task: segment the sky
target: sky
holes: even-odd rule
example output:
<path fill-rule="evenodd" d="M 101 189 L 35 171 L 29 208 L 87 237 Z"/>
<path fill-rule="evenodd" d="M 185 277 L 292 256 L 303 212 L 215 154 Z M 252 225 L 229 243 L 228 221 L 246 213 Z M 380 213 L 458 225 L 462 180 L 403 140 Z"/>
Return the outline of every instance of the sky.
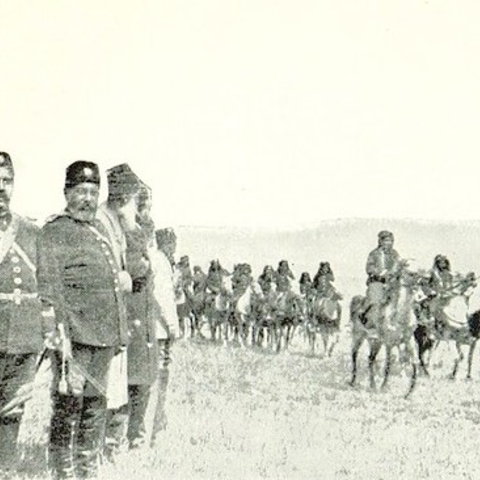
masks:
<path fill-rule="evenodd" d="M 63 208 L 64 170 L 69 163 L 79 159 L 96 161 L 102 170 L 125 161 L 153 188 L 154 217 L 158 225 L 296 227 L 336 218 L 476 219 L 478 204 L 480 101 L 480 31 L 477 26 L 480 4 L 474 1 L 354 0 L 192 0 L 12 1 L 0 2 L 0 149 L 11 153 L 17 172 L 14 205 L 19 212 L 41 219 Z"/>

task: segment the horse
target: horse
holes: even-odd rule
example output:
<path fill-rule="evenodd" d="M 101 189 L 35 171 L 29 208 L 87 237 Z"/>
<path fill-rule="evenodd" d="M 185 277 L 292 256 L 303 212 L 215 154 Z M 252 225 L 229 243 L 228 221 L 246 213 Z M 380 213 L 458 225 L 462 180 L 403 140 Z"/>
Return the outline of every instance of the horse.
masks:
<path fill-rule="evenodd" d="M 253 314 L 253 322 L 251 332 L 251 340 L 252 346 L 262 347 L 265 337 L 267 341 L 267 343 L 272 350 L 276 341 L 275 333 L 276 329 L 275 324 L 277 319 L 276 312 L 277 302 L 276 304 L 277 294 L 273 290 L 269 292 L 258 296 L 254 305 Z"/>
<path fill-rule="evenodd" d="M 309 299 L 309 306 L 308 319 L 306 325 L 306 332 L 312 355 L 315 355 L 315 350 L 317 334 L 321 335 L 325 354 L 330 357 L 339 340 L 339 335 L 342 310 L 341 305 L 338 298 L 334 296 L 320 296 L 313 293 Z"/>
<path fill-rule="evenodd" d="M 254 322 L 255 312 L 255 307 L 259 300 L 260 295 L 249 277 L 243 276 L 238 279 L 234 291 L 229 319 L 229 325 L 233 333 L 233 338 L 241 345 L 246 346 L 249 330 L 252 326 Z"/>
<path fill-rule="evenodd" d="M 184 283 L 184 282 L 180 276 L 175 283 L 175 298 L 177 314 L 179 325 L 180 335 L 183 339 L 187 328 L 189 328 L 191 337 L 194 337 L 197 328 L 196 321 L 193 310 L 193 304 L 192 300 L 193 296 L 190 286 Z"/>
<path fill-rule="evenodd" d="M 471 380 L 471 372 L 473 355 L 477 342 L 480 337 L 480 310 L 468 314 L 468 296 L 463 289 L 459 290 L 454 287 L 447 294 L 430 299 L 429 303 L 420 305 L 416 312 L 418 324 L 414 334 L 418 347 L 418 356 L 420 365 L 424 373 L 429 376 L 425 355 L 430 352 L 442 341 L 454 341 L 457 354 L 450 377 L 455 378 L 460 364 L 464 358 L 462 346 L 468 346 L 467 374 L 466 378 Z"/>
<path fill-rule="evenodd" d="M 204 314 L 210 327 L 211 338 L 212 342 L 217 340 L 217 332 L 218 334 L 218 340 L 222 340 L 222 335 L 225 343 L 228 339 L 228 322 L 231 309 L 231 305 L 232 293 L 225 278 L 222 280 L 222 284 L 219 289 L 206 288 L 205 297 Z"/>
<path fill-rule="evenodd" d="M 362 311 L 365 298 L 360 296 L 353 297 L 350 306 L 350 317 L 352 325 L 352 377 L 350 383 L 351 387 L 355 385 L 357 374 L 357 362 L 358 352 L 365 339 L 368 341 L 370 349 L 368 360 L 370 388 L 376 389 L 374 366 L 377 356 L 383 345 L 386 351 L 384 374 L 382 389 L 386 388 L 389 380 L 393 348 L 397 347 L 400 351 L 404 346 L 403 359 L 411 365 L 412 371 L 409 389 L 405 397 L 409 396 L 414 389 L 416 382 L 418 355 L 416 355 L 416 345 L 413 335 L 416 325 L 416 319 L 414 311 L 415 296 L 419 287 L 418 275 L 407 270 L 407 265 L 402 263 L 397 272 L 386 288 L 384 295 L 384 300 L 380 307 L 378 316 L 372 314 L 373 309 L 369 306 L 366 311 Z"/>
<path fill-rule="evenodd" d="M 277 299 L 277 304 L 275 320 L 270 327 L 275 330 L 273 332 L 276 344 L 276 351 L 279 352 L 282 347 L 282 339 L 286 349 L 288 349 L 291 340 L 297 327 L 305 321 L 306 317 L 306 304 L 302 301 L 302 297 L 291 291 L 286 291 L 278 294 Z"/>

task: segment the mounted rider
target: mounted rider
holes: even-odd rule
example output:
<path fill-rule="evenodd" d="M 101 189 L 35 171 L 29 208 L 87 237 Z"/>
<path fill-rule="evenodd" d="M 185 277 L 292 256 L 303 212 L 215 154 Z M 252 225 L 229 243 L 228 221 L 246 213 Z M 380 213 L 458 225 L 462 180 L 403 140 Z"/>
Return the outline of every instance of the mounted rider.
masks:
<path fill-rule="evenodd" d="M 219 260 L 212 260 L 209 267 L 206 280 L 206 293 L 215 296 L 220 293 L 226 294 L 227 290 L 225 284 L 225 278 L 231 274 L 228 271 L 222 267 Z"/>
<path fill-rule="evenodd" d="M 258 283 L 264 296 L 266 297 L 270 295 L 271 293 L 275 291 L 274 284 L 275 286 L 275 278 L 276 276 L 275 271 L 272 266 L 268 265 L 264 267 L 262 274 L 258 277 Z"/>
<path fill-rule="evenodd" d="M 321 321 L 337 328 L 339 328 L 342 310 L 339 302 L 342 298 L 335 288 L 333 284 L 335 280 L 334 274 L 329 262 L 321 262 L 318 271 L 315 276 L 313 282 L 313 294 L 311 302 L 311 308 L 314 316 Z"/>
<path fill-rule="evenodd" d="M 342 298 L 341 294 L 338 293 L 333 284 L 335 280 L 334 274 L 329 262 L 321 262 L 317 273 L 314 278 L 313 283 L 313 287 L 314 291 L 317 296 L 330 299 L 334 301 L 341 300 Z"/>
<path fill-rule="evenodd" d="M 193 277 L 192 272 L 190 266 L 190 261 L 188 256 L 184 254 L 176 265 L 174 277 L 176 300 L 177 305 L 185 303 L 186 299 L 190 298 L 190 290 L 192 286 L 193 281 Z"/>
<path fill-rule="evenodd" d="M 381 320 L 381 306 L 385 300 L 388 285 L 395 276 L 401 266 L 401 261 L 398 252 L 393 248 L 394 242 L 394 236 L 392 232 L 384 230 L 378 233 L 378 245 L 368 256 L 366 264 L 367 281 L 366 302 L 364 311 L 359 315 L 363 322 L 367 323 L 366 313 L 375 321 Z"/>
<path fill-rule="evenodd" d="M 291 291 L 291 281 L 295 278 L 291 270 L 287 260 L 281 260 L 278 266 L 275 279 L 277 288 L 277 292 L 286 292 Z"/>
<path fill-rule="evenodd" d="M 312 279 L 311 278 L 309 272 L 302 272 L 299 282 L 299 290 L 301 295 L 305 297 L 309 297 L 311 295 L 313 287 Z"/>
<path fill-rule="evenodd" d="M 420 304 L 423 317 L 428 319 L 433 316 L 435 320 L 435 327 L 438 331 L 442 331 L 448 324 L 455 327 L 464 325 L 468 309 L 468 304 L 469 298 L 476 284 L 475 274 L 471 272 L 464 276 L 460 275 L 454 276 L 451 271 L 451 267 L 449 259 L 445 255 L 438 254 L 434 259 L 434 263 L 426 282 L 422 288 L 427 298 Z"/>

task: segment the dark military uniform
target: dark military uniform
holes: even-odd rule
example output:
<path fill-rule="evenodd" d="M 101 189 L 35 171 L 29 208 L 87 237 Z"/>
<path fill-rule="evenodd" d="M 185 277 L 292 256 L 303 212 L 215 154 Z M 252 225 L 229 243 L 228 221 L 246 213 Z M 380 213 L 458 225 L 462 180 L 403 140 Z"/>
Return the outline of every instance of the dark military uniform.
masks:
<path fill-rule="evenodd" d="M 0 415 L 0 468 L 14 462 L 16 445 L 22 408 L 2 408 L 16 397 L 21 387 L 33 381 L 35 373 L 35 364 L 37 355 L 42 349 L 44 336 L 49 330 L 53 330 L 54 326 L 42 321 L 42 306 L 37 294 L 36 269 L 36 242 L 39 228 L 29 221 L 15 215 L 9 215 L 0 238 L 0 409 L 4 409 Z"/>
<path fill-rule="evenodd" d="M 57 323 L 64 325 L 67 337 L 72 341 L 72 359 L 66 363 L 57 355 L 58 370 L 67 373 L 68 391 L 56 392 L 50 437 L 50 453 L 56 472 L 66 476 L 73 474 L 75 467 L 81 476 L 93 473 L 102 446 L 106 414 L 106 379 L 108 367 L 116 350 L 127 342 L 126 314 L 118 278 L 119 268 L 109 243 L 102 233 L 100 224 L 76 220 L 66 213 L 51 220 L 43 227 L 38 244 L 38 289 L 43 301 L 54 307 Z"/>

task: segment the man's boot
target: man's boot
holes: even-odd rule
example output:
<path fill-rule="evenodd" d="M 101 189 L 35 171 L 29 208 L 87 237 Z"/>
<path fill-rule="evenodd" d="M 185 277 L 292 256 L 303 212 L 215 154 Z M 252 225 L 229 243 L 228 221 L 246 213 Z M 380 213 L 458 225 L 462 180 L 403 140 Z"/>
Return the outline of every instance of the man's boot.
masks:
<path fill-rule="evenodd" d="M 128 412 L 128 403 L 119 408 L 107 410 L 107 415 L 105 435 L 104 455 L 107 460 L 114 461 L 115 456 L 125 450 L 127 450 L 127 432 L 129 419 Z"/>
<path fill-rule="evenodd" d="M 141 448 L 147 443 L 148 430 L 147 432 L 146 417 L 151 390 L 151 385 L 129 385 L 129 422 L 127 434 L 130 449 Z"/>
<path fill-rule="evenodd" d="M 157 399 L 157 403 L 153 423 L 153 427 L 151 443 L 152 447 L 155 442 L 157 436 L 159 432 L 166 429 L 167 423 L 167 418 L 165 408 L 169 376 L 169 372 L 168 368 L 161 368 L 159 372 L 158 386 Z"/>
<path fill-rule="evenodd" d="M 95 478 L 97 475 L 100 458 L 103 451 L 107 412 L 106 405 L 106 397 L 84 397 L 82 413 L 78 428 L 77 447 L 77 473 L 80 478 Z"/>
<path fill-rule="evenodd" d="M 18 448 L 17 441 L 20 423 L 19 418 L 1 417 L 0 420 L 0 472 L 13 475 L 17 468 L 18 452 Z"/>
<path fill-rule="evenodd" d="M 49 449 L 49 465 L 53 472 L 54 478 L 61 479 L 72 478 L 76 478 L 75 474 L 74 437 L 81 411 L 81 399 L 70 395 L 62 395 L 57 392 L 54 396 L 53 414 L 51 422 Z"/>

